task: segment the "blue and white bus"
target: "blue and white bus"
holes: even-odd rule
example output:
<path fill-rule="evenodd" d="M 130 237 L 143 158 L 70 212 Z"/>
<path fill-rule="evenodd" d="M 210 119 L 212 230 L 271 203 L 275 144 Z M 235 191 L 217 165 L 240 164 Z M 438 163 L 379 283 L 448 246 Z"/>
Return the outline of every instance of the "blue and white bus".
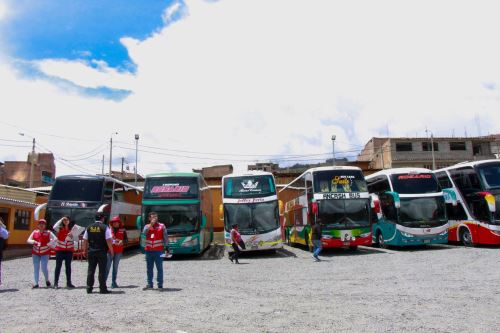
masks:
<path fill-rule="evenodd" d="M 382 247 L 389 245 L 400 246 L 431 244 L 443 244 L 448 242 L 448 223 L 444 195 L 438 182 L 432 171 L 422 168 L 394 168 L 380 171 L 366 177 L 369 192 L 380 201 L 380 211 L 376 222 L 372 226 L 373 243 Z"/>

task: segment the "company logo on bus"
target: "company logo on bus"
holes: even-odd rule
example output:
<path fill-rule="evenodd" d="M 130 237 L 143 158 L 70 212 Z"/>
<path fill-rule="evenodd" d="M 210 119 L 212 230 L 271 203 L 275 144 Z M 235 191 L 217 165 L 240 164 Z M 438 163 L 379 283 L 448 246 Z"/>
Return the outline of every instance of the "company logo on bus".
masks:
<path fill-rule="evenodd" d="M 168 193 L 188 193 L 190 188 L 190 186 L 181 185 L 177 184 L 164 184 L 160 186 L 153 186 L 150 192 L 155 194 Z"/>
<path fill-rule="evenodd" d="M 62 201 L 60 205 L 61 207 L 74 208 L 86 208 L 87 206 L 87 204 L 82 202 L 81 203 L 75 202 L 66 202 Z"/>
<path fill-rule="evenodd" d="M 259 187 L 259 182 L 251 179 L 249 179 L 241 182 L 242 187 L 239 191 L 240 193 L 257 192 L 262 192 L 262 187 Z"/>
<path fill-rule="evenodd" d="M 351 192 L 349 193 L 327 193 L 323 194 L 323 199 L 359 199 L 361 198 L 361 194 L 359 193 L 355 193 Z"/>
<path fill-rule="evenodd" d="M 258 203 L 266 201 L 262 198 L 250 198 L 248 199 L 238 199 L 237 203 Z"/>
<path fill-rule="evenodd" d="M 431 179 L 432 177 L 432 175 L 430 174 L 407 174 L 405 175 L 399 175 L 397 179 L 400 180 L 417 179 Z"/>

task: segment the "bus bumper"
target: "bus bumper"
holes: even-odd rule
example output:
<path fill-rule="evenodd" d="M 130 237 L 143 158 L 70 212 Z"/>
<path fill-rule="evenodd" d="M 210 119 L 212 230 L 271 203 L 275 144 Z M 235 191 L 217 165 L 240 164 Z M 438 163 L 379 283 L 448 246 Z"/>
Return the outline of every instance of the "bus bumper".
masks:
<path fill-rule="evenodd" d="M 347 248 L 357 246 L 370 246 L 372 243 L 372 236 L 370 232 L 368 235 L 363 235 L 363 237 L 352 237 L 348 240 L 343 240 L 339 238 L 328 238 L 322 237 L 321 241 L 324 248 Z"/>

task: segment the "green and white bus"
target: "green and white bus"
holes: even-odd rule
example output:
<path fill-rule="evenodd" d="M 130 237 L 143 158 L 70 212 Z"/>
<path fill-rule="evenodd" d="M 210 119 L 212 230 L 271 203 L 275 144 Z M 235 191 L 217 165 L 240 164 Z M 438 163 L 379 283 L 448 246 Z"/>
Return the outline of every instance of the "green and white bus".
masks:
<path fill-rule="evenodd" d="M 280 226 L 280 204 L 278 200 L 277 195 L 274 177 L 272 173 L 259 171 L 251 171 L 247 173 L 238 174 L 234 173 L 223 177 L 222 182 L 222 204 L 220 207 L 220 213 L 221 217 L 224 221 L 224 229 L 226 248 L 230 251 L 232 250 L 231 245 L 230 232 L 232 224 L 238 224 L 240 234 L 246 246 L 246 251 L 265 250 L 275 250 L 283 247 Z"/>
<path fill-rule="evenodd" d="M 142 205 L 142 213 L 136 222 L 143 231 L 144 225 L 148 223 L 148 214 L 155 211 L 158 215 L 158 220 L 166 226 L 169 237 L 169 247 L 172 254 L 200 254 L 211 244 L 213 237 L 212 203 L 210 190 L 201 174 L 197 173 L 159 173 L 146 175 Z M 141 233 L 141 248 L 144 249 L 145 235 Z"/>

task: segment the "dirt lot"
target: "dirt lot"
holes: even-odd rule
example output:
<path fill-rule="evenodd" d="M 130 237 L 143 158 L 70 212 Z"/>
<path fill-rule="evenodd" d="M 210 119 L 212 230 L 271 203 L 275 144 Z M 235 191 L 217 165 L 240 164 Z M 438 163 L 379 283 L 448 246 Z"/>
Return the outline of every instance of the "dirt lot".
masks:
<path fill-rule="evenodd" d="M 102 332 L 106 331 L 131 332 L 328 332 L 336 331 L 391 332 L 498 332 L 500 325 L 500 248 L 465 248 L 458 246 L 434 246 L 410 250 L 360 248 L 357 252 L 341 250 L 324 251 L 322 262 L 313 262 L 309 253 L 302 249 L 286 247 L 277 253 L 248 255 L 241 259 L 242 265 L 234 265 L 216 248 L 202 257 L 185 257 L 165 262 L 165 291 L 142 291 L 145 281 L 145 262 L 142 254 L 132 252 L 122 260 L 119 278 L 120 289 L 115 289 L 112 295 L 86 294 L 85 287 L 86 262 L 73 262 L 73 283 L 80 287 L 74 290 L 30 289 L 32 274 L 31 258 L 16 259 L 3 262 L 3 284 L 0 288 L 0 332 Z M 52 276 L 55 263 L 52 259 L 48 265 Z"/>

